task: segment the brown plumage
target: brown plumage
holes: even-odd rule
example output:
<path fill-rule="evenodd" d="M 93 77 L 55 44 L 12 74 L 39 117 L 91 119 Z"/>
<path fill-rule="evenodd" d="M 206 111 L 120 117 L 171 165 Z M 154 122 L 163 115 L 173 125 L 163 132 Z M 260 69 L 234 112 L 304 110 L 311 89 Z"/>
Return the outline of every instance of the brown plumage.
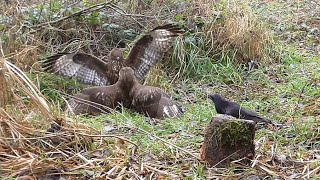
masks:
<path fill-rule="evenodd" d="M 118 79 L 119 70 L 123 67 L 131 67 L 134 71 L 134 73 L 140 82 L 144 81 L 145 76 L 154 65 L 162 59 L 171 46 L 174 39 L 183 31 L 176 25 L 169 24 L 157 27 L 152 30 L 140 38 L 134 45 L 126 59 L 123 58 L 123 54 L 121 49 L 116 48 L 111 51 L 105 61 L 91 55 L 83 53 L 63 53 L 51 56 L 46 59 L 43 64 L 44 70 L 52 73 L 61 75 L 68 78 L 74 77 L 82 83 L 94 85 L 98 86 L 114 84 Z"/>
<path fill-rule="evenodd" d="M 65 106 L 65 111 L 70 114 L 87 114 L 96 115 L 102 113 L 107 113 L 115 109 L 121 105 L 130 109 L 131 103 L 129 96 L 128 90 L 131 86 L 133 80 L 132 75 L 120 70 L 119 75 L 119 79 L 115 84 L 107 86 L 99 86 L 87 88 L 83 90 L 69 99 Z"/>
<path fill-rule="evenodd" d="M 167 117 L 171 118 L 175 118 L 180 117 L 183 113 L 183 112 L 180 106 L 171 99 L 168 94 L 167 94 L 159 88 L 157 87 L 148 86 L 142 85 L 135 77 L 133 85 L 129 93 L 130 100 L 132 101 L 132 108 L 138 112 L 150 117 L 153 118 L 161 119 Z M 124 68 L 124 70 L 128 72 L 133 71 L 131 68 Z"/>
<path fill-rule="evenodd" d="M 113 110 L 119 102 L 125 106 L 123 107 L 132 108 L 138 112 L 143 114 L 152 118 L 156 118 L 161 119 L 166 117 L 175 118 L 181 116 L 183 113 L 181 109 L 178 104 L 173 101 L 168 95 L 159 88 L 155 87 L 147 86 L 142 85 L 135 76 L 132 68 L 128 67 L 124 67 L 119 71 L 120 76 L 118 81 L 113 85 L 107 86 L 103 86 L 88 88 L 75 95 L 75 97 L 89 101 L 93 104 L 97 103 L 107 107 Z M 109 112 L 106 107 L 101 109 L 93 107 L 82 100 L 80 101 L 76 99 L 72 98 L 68 102 L 70 109 L 76 114 L 88 113 L 89 114 L 95 114 L 103 112 Z"/>

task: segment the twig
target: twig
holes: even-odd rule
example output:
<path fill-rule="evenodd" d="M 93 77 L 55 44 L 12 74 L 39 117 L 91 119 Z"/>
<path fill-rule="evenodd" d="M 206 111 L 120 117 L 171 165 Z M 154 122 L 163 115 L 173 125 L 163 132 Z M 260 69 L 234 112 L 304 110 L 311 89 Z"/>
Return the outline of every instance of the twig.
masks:
<path fill-rule="evenodd" d="M 278 176 L 283 178 L 284 179 L 289 179 L 286 175 L 279 173 L 281 172 L 276 172 L 270 169 L 270 165 L 269 167 L 268 165 L 263 163 L 259 161 L 257 165 L 256 166 L 258 167 L 269 174 L 274 176 Z"/>
<path fill-rule="evenodd" d="M 125 138 L 114 135 L 92 135 L 84 133 L 80 133 L 76 132 L 74 133 L 77 134 L 89 137 L 111 137 L 120 139 L 128 142 L 132 144 L 138 148 L 138 145 L 135 143 Z"/>
<path fill-rule="evenodd" d="M 137 127 L 136 128 L 136 129 L 142 132 L 155 138 L 167 144 L 169 144 L 169 145 L 174 147 L 190 155 L 195 158 L 199 161 L 203 161 L 202 160 L 201 158 L 186 150 L 182 148 L 167 141 L 161 138 L 146 131 Z M 132 129 L 131 127 L 127 126 L 127 127 Z"/>
<path fill-rule="evenodd" d="M 113 4 L 112 4 L 107 7 L 109 7 L 115 11 L 121 14 L 122 15 L 128 15 L 124 10 L 117 6 Z M 134 18 L 132 16 L 128 16 L 137 23 L 141 28 L 146 27 Z"/>
<path fill-rule="evenodd" d="M 44 27 L 44 25 L 48 25 L 60 22 L 73 17 L 78 16 L 81 14 L 86 13 L 91 11 L 88 11 L 99 6 L 102 6 L 94 10 L 98 10 L 104 8 L 106 5 L 111 4 L 112 0 L 110 0 L 110 1 L 102 3 L 97 4 L 93 6 L 83 9 L 72 14 L 61 18 L 56 20 L 42 23 L 41 23 L 37 25 L 29 27 L 31 28 Z"/>
<path fill-rule="evenodd" d="M 219 164 L 226 160 L 240 151 L 241 150 L 237 150 L 237 151 L 227 156 L 215 164 L 213 167 L 215 167 Z"/>
<path fill-rule="evenodd" d="M 162 174 L 168 175 L 172 177 L 179 177 L 179 176 L 172 174 L 162 170 L 157 169 L 148 165 L 143 165 L 147 168 L 150 169 L 159 173 Z"/>
<path fill-rule="evenodd" d="M 315 3 L 316 5 L 320 6 L 320 4 L 313 0 L 311 2 Z"/>
<path fill-rule="evenodd" d="M 156 18 L 153 16 L 146 15 L 140 14 L 122 14 L 120 15 L 127 16 L 137 17 L 150 18 Z"/>
<path fill-rule="evenodd" d="M 61 133 L 59 134 L 52 134 L 44 136 L 38 137 L 40 136 L 36 137 L 29 138 L 21 137 L 13 137 L 15 138 L 1 137 L 0 135 L 0 139 L 7 140 L 36 140 L 45 139 L 53 137 L 58 137 L 63 135 L 63 137 L 70 137 L 74 135 L 70 135 L 65 133 Z"/>
<path fill-rule="evenodd" d="M 320 166 L 318 166 L 318 167 L 307 173 L 306 175 L 302 176 L 302 178 L 308 178 L 306 177 L 311 178 L 309 176 L 312 174 L 318 174 L 316 173 L 320 170 Z"/>
<path fill-rule="evenodd" d="M 2 42 L 3 44 L 2 39 L 0 39 L 0 52 L 2 56 L 3 59 L 5 56 L 3 49 Z"/>
<path fill-rule="evenodd" d="M 174 169 L 176 169 L 176 168 L 165 165 L 154 164 L 152 163 L 145 162 L 144 165 L 148 165 L 152 166 L 150 165 L 155 166 L 160 168 L 171 169 L 173 170 Z"/>

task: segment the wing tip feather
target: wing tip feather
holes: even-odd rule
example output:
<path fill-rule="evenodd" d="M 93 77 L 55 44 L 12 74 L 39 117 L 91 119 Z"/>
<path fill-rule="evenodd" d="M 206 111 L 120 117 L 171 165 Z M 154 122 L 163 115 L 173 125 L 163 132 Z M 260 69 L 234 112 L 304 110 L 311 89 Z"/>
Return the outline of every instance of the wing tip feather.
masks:
<path fill-rule="evenodd" d="M 151 30 L 152 31 L 158 30 L 160 29 L 164 29 L 169 31 L 173 33 L 174 34 L 178 34 L 176 35 L 184 33 L 184 30 L 177 24 L 170 23 L 160 26 L 158 26 Z"/>
<path fill-rule="evenodd" d="M 38 61 L 42 64 L 41 66 L 43 70 L 49 72 L 53 72 L 54 70 L 54 66 L 58 60 L 59 61 L 64 55 L 73 54 L 71 53 L 65 52 L 62 52 L 55 54 L 42 59 L 42 60 Z"/>

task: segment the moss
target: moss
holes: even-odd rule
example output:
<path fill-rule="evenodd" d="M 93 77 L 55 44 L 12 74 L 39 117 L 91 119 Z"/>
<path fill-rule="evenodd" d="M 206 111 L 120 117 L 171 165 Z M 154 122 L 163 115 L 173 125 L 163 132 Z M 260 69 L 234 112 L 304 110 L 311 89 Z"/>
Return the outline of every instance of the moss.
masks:
<path fill-rule="evenodd" d="M 252 142 L 254 134 L 254 130 L 250 129 L 250 125 L 248 122 L 235 120 L 233 121 L 229 121 L 222 124 L 219 129 L 216 130 L 216 135 L 220 141 L 220 145 L 235 145 L 240 142 L 245 146 L 252 144 Z"/>

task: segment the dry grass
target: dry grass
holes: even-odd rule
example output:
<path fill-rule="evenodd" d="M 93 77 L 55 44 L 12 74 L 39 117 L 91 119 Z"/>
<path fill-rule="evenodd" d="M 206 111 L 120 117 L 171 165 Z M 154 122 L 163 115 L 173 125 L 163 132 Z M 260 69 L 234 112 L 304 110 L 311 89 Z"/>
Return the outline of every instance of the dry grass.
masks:
<path fill-rule="evenodd" d="M 232 52 L 236 52 L 235 61 L 239 63 L 244 63 L 252 60 L 260 62 L 272 61 L 267 51 L 270 44 L 270 36 L 261 24 L 258 23 L 255 17 L 246 10 L 243 5 L 236 1 L 230 1 L 231 3 L 221 8 L 221 2 L 204 0 L 193 2 L 177 2 L 169 0 L 162 0 L 160 1 L 150 1 L 150 3 L 139 1 L 123 1 L 116 4 L 108 2 L 102 3 L 97 3 L 91 6 L 85 6 L 79 3 L 62 2 L 63 6 L 79 10 L 56 12 L 56 10 L 51 10 L 44 4 L 33 5 L 15 2 L 3 10 L 2 15 L 9 17 L 16 17 L 10 22 L 1 33 L 7 37 L 2 46 L 2 52 L 4 57 L 8 58 L 20 68 L 24 71 L 33 70 L 40 70 L 40 65 L 37 61 L 42 57 L 60 52 L 83 52 L 91 54 L 101 58 L 105 57 L 111 49 L 117 46 L 131 48 L 134 42 L 134 38 L 143 31 L 164 23 L 173 22 L 177 21 L 185 26 L 197 41 L 195 45 L 200 49 L 188 49 L 181 43 L 177 43 L 179 51 L 172 56 L 166 57 L 166 60 L 171 59 L 177 59 L 178 61 L 173 62 L 174 66 L 181 66 L 173 71 L 175 77 L 182 77 L 184 73 L 179 74 L 184 71 L 188 63 L 198 60 L 198 55 L 205 56 L 216 61 L 227 53 L 232 57 Z M 29 7 L 48 12 L 53 11 L 58 18 L 53 18 L 53 15 L 44 14 L 31 21 L 34 14 L 24 10 Z M 190 35 L 185 35 L 188 36 L 179 40 L 183 42 Z M 192 53 L 197 55 L 186 59 Z"/>
<path fill-rule="evenodd" d="M 7 81 L 11 81 L 11 88 L 22 93 L 12 95 L 17 98 L 11 104 L 7 104 L 6 109 L 0 108 L 0 155 L 1 177 L 38 178 L 58 177 L 62 176 L 68 178 L 85 176 L 92 171 L 102 172 L 107 171 L 105 177 L 115 177 L 123 175 L 120 171 L 124 167 L 129 151 L 129 145 L 126 139 L 112 135 L 103 135 L 98 131 L 66 118 L 59 118 L 51 112 L 51 108 L 43 96 L 34 85 L 17 67 L 2 58 L 1 62 L 6 73 Z M 22 101 L 22 97 L 29 99 L 31 103 L 26 104 L 26 101 Z M 108 158 L 105 157 L 105 151 L 108 151 Z"/>
<path fill-rule="evenodd" d="M 179 151 L 179 147 L 164 141 L 163 149 L 169 149 L 171 158 L 162 154 L 158 156 L 151 154 L 154 162 L 142 162 L 143 157 L 137 157 L 135 144 L 119 136 L 103 135 L 98 131 L 53 112 L 57 107 L 46 100 L 36 87 L 16 66 L 25 71 L 39 69 L 38 59 L 43 56 L 63 51 L 73 52 L 80 51 L 93 54 L 99 57 L 104 57 L 110 50 L 121 42 L 125 42 L 128 48 L 134 43 L 129 38 L 125 38 L 120 34 L 102 28 L 101 24 L 96 25 L 91 22 L 85 21 L 85 16 L 95 11 L 111 15 L 104 18 L 106 23 L 119 25 L 120 29 L 132 29 L 138 34 L 144 30 L 169 21 L 178 21 L 186 26 L 190 33 L 202 41 L 196 45 L 198 49 L 193 48 L 187 49 L 184 43 L 184 38 L 179 39 L 175 45 L 173 53 L 180 61 L 176 77 L 181 76 L 187 67 L 187 61 L 197 61 L 198 54 L 207 56 L 210 61 L 218 54 L 226 54 L 232 51 L 236 51 L 236 62 L 242 63 L 254 60 L 261 62 L 269 62 L 268 48 L 271 42 L 270 36 L 261 24 L 241 5 L 235 1 L 219 10 L 217 1 L 202 0 L 194 2 L 182 2 L 182 4 L 175 4 L 168 0 L 158 0 L 146 5 L 140 1 L 119 2 L 119 4 L 112 4 L 104 3 L 87 9 L 83 7 L 78 14 L 65 14 L 59 19 L 51 19 L 26 26 L 23 18 L 28 15 L 20 11 L 25 4 L 14 4 L 2 10 L 3 14 L 16 17 L 1 33 L 9 36 L 1 47 L 2 56 L 8 58 L 15 66 L 0 60 L 0 88 L 7 88 L 8 94 L 0 93 L 0 102 L 8 102 L 6 108 L 0 109 L 0 167 L 5 167 L 2 171 L 2 176 L 23 177 L 27 178 L 37 177 L 62 176 L 70 179 L 78 177 L 103 177 L 113 179 L 117 178 L 140 177 L 177 178 L 177 175 L 195 176 L 189 171 L 196 171 L 192 168 L 199 167 L 195 157 L 189 154 L 196 154 Z M 258 172 L 262 174 L 266 173 L 288 179 L 290 173 L 285 173 L 288 167 L 280 166 L 280 162 L 273 166 L 264 163 L 274 158 L 272 153 L 270 157 L 260 152 L 251 166 Z M 146 83 L 172 90 L 172 85 L 165 82 L 165 72 L 158 67 L 151 71 Z M 212 168 L 207 170 L 208 177 L 229 177 L 238 178 L 247 174 L 243 173 L 235 174 L 233 170 Z M 257 140 L 259 146 L 274 148 L 264 136 Z M 233 168 L 246 169 L 250 168 L 234 163 Z M 141 134 L 154 138 L 152 134 L 145 131 Z M 304 167 L 315 164 L 315 162 L 305 162 Z M 66 6 L 79 7 L 79 4 L 67 4 Z M 315 168 L 308 174 L 313 174 L 320 169 Z M 318 100 L 309 107 L 316 108 Z M 193 54 L 192 58 L 185 58 L 188 53 Z M 10 102 L 5 100 L 12 96 L 14 100 Z M 60 126 L 53 125 L 53 129 L 49 126 L 57 122 Z M 187 159 L 183 163 L 180 159 Z M 131 131 L 140 131 L 135 129 Z"/>
<path fill-rule="evenodd" d="M 103 172 L 108 171 L 115 167 L 117 168 L 105 176 L 112 177 L 117 177 L 117 175 L 121 175 L 120 170 L 124 167 L 129 149 L 128 143 L 119 137 L 119 141 L 114 141 L 114 138 L 106 136 L 100 135 L 100 133 L 82 125 L 69 122 L 64 122 L 61 129 L 57 129 L 58 132 L 48 132 L 44 129 L 40 129 L 27 120 L 19 119 L 9 115 L 6 111 L 1 110 L 0 115 L 1 128 L 0 141 L 0 155 L 2 171 L 1 177 L 17 177 L 21 178 L 32 177 L 40 178 L 49 177 L 58 177 L 62 176 L 66 178 L 84 177 L 91 171 Z M 37 122 L 47 127 L 47 122 L 42 120 Z M 108 151 L 106 155 L 104 151 Z"/>
<path fill-rule="evenodd" d="M 45 4 L 34 5 L 30 5 L 23 3 L 13 2 L 8 8 L 4 8 L 1 14 L 6 17 L 13 17 L 2 32 L 5 41 L 2 45 L 2 55 L 10 60 L 23 70 L 30 70 L 31 67 L 36 70 L 40 69 L 37 62 L 41 57 L 61 52 L 73 52 L 77 51 L 90 53 L 102 58 L 107 55 L 110 50 L 117 46 L 124 46 L 120 44 L 129 42 L 123 38 L 123 34 L 116 34 L 121 29 L 130 29 L 140 32 L 142 29 L 135 18 L 129 16 L 119 7 L 108 2 L 97 4 L 93 6 L 84 7 L 76 3 L 63 5 L 73 8 L 80 8 L 80 10 L 72 12 L 65 12 L 61 14 L 57 13 L 63 17 L 53 20 L 49 18 L 41 21 L 40 15 L 38 21 L 34 20 L 28 23 L 29 18 L 35 14 L 30 11 L 31 7 L 43 11 L 50 11 Z M 98 24 L 94 24 L 94 20 L 87 19 L 93 12 L 99 12 L 109 16 L 101 17 L 105 21 Z M 117 25 L 116 29 L 107 30 L 102 28 L 101 23 L 105 23 L 108 25 Z M 24 10 L 29 7 L 29 11 Z M 44 12 L 43 17 L 47 16 Z M 145 18 L 143 15 L 140 19 Z"/>
<path fill-rule="evenodd" d="M 261 22 L 257 20 L 253 13 L 250 13 L 249 9 L 245 9 L 243 5 L 236 1 L 231 1 L 231 3 L 224 6 L 222 11 L 217 17 L 215 22 L 206 24 L 204 29 L 206 34 L 207 44 L 209 48 L 209 52 L 213 55 L 220 52 L 235 52 L 236 57 L 235 58 L 236 62 L 240 63 L 244 63 L 252 61 L 263 62 L 269 62 L 273 60 L 270 58 L 267 50 L 271 44 L 271 36 L 267 30 Z"/>

